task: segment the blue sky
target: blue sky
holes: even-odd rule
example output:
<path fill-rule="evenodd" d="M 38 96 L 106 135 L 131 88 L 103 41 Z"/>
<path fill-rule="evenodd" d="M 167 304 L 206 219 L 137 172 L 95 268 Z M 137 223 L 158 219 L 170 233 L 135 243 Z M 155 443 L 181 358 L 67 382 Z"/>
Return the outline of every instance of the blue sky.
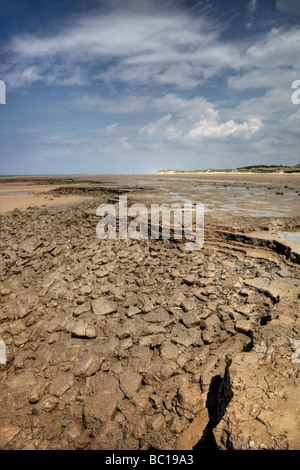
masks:
<path fill-rule="evenodd" d="M 292 81 L 300 79 L 300 0 L 204 0 L 200 1 L 166 0 L 51 0 L 15 0 L 0 3 L 0 79 L 6 83 L 6 105 L 0 105 L 0 174 L 154 173 L 161 169 L 182 169 L 231 168 L 253 164 L 299 164 L 300 105 L 291 103 Z"/>

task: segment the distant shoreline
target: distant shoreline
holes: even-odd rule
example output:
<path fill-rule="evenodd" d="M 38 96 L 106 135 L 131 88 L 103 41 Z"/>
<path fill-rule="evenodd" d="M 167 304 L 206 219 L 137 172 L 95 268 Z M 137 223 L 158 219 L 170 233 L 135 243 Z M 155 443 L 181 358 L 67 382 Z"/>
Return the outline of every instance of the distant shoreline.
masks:
<path fill-rule="evenodd" d="M 156 173 L 159 174 L 292 174 L 296 174 L 296 175 L 300 173 L 300 164 L 292 166 L 274 165 L 259 165 L 249 166 L 233 169 L 217 169 L 183 170 L 173 169 L 165 170 L 161 170 Z"/>
<path fill-rule="evenodd" d="M 280 175 L 299 176 L 300 172 L 253 172 L 247 172 L 241 171 L 241 172 L 233 170 L 231 171 L 221 171 L 223 170 L 217 171 L 219 170 L 211 171 L 177 171 L 167 170 L 165 171 L 161 171 L 157 172 L 157 175 L 190 175 L 188 174 L 195 175 L 250 175 Z"/>

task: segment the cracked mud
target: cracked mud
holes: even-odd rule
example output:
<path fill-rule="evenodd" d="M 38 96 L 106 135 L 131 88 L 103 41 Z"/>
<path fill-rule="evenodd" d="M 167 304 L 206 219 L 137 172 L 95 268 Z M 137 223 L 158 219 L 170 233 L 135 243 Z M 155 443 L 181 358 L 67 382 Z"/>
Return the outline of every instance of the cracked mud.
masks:
<path fill-rule="evenodd" d="M 96 188 L 70 187 L 71 180 L 54 181 L 59 188 L 49 191 L 56 198 L 67 193 L 92 197 L 76 205 L 39 207 L 11 211 L 1 215 L 0 366 L 0 449 L 118 449 L 123 450 L 172 449 L 268 449 L 300 449 L 300 414 L 298 344 L 300 337 L 299 308 L 299 250 L 296 244 L 279 239 L 276 234 L 283 227 L 299 227 L 299 216 L 292 212 L 284 217 L 247 217 L 237 214 L 226 217 L 207 213 L 204 249 L 187 252 L 184 242 L 176 240 L 99 240 L 96 235 L 97 218 L 95 212 L 100 203 L 116 203 L 119 194 L 128 194 L 131 202 L 149 203 L 162 196 L 151 179 L 151 190 L 137 179 L 109 178 L 115 188 Z"/>

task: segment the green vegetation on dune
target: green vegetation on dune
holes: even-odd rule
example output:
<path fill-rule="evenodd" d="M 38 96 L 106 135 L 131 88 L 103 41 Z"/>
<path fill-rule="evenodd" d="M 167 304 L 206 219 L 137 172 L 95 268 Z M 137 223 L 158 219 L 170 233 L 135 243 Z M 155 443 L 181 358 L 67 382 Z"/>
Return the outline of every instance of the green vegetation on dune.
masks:
<path fill-rule="evenodd" d="M 276 165 L 252 165 L 241 167 L 234 169 L 206 169 L 184 170 L 161 170 L 157 173 L 210 173 L 210 172 L 245 173 L 300 173 L 300 164 L 292 166 Z"/>
<path fill-rule="evenodd" d="M 239 168 L 237 168 L 237 171 L 241 171 L 260 172 L 290 172 L 300 172 L 300 164 L 298 164 L 293 166 L 275 165 L 257 165 L 247 166 Z"/>

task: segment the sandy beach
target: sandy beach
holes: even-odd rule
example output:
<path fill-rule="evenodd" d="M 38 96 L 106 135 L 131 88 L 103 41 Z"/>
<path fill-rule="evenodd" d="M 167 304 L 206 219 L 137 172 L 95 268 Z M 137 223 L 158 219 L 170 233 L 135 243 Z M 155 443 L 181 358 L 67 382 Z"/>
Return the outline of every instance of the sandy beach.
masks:
<path fill-rule="evenodd" d="M 31 206 L 42 207 L 62 207 L 83 202 L 84 198 L 79 196 L 64 196 L 58 199 L 45 194 L 48 190 L 49 191 L 55 188 L 50 185 L 37 185 L 28 184 L 10 183 L 2 185 L 0 181 L 0 214 L 6 213 L 16 209 L 24 210 Z"/>
<path fill-rule="evenodd" d="M 196 173 L 191 172 L 187 173 L 159 174 L 159 173 L 155 176 L 162 177 L 178 177 L 193 178 L 206 179 L 221 180 L 225 179 L 229 181 L 246 181 L 278 183 L 287 183 L 300 184 L 300 177 L 299 173 L 260 173 L 246 172 L 238 173 L 240 172 L 232 173 L 224 172 L 220 171 L 216 172 L 211 171 L 206 173 Z"/>

